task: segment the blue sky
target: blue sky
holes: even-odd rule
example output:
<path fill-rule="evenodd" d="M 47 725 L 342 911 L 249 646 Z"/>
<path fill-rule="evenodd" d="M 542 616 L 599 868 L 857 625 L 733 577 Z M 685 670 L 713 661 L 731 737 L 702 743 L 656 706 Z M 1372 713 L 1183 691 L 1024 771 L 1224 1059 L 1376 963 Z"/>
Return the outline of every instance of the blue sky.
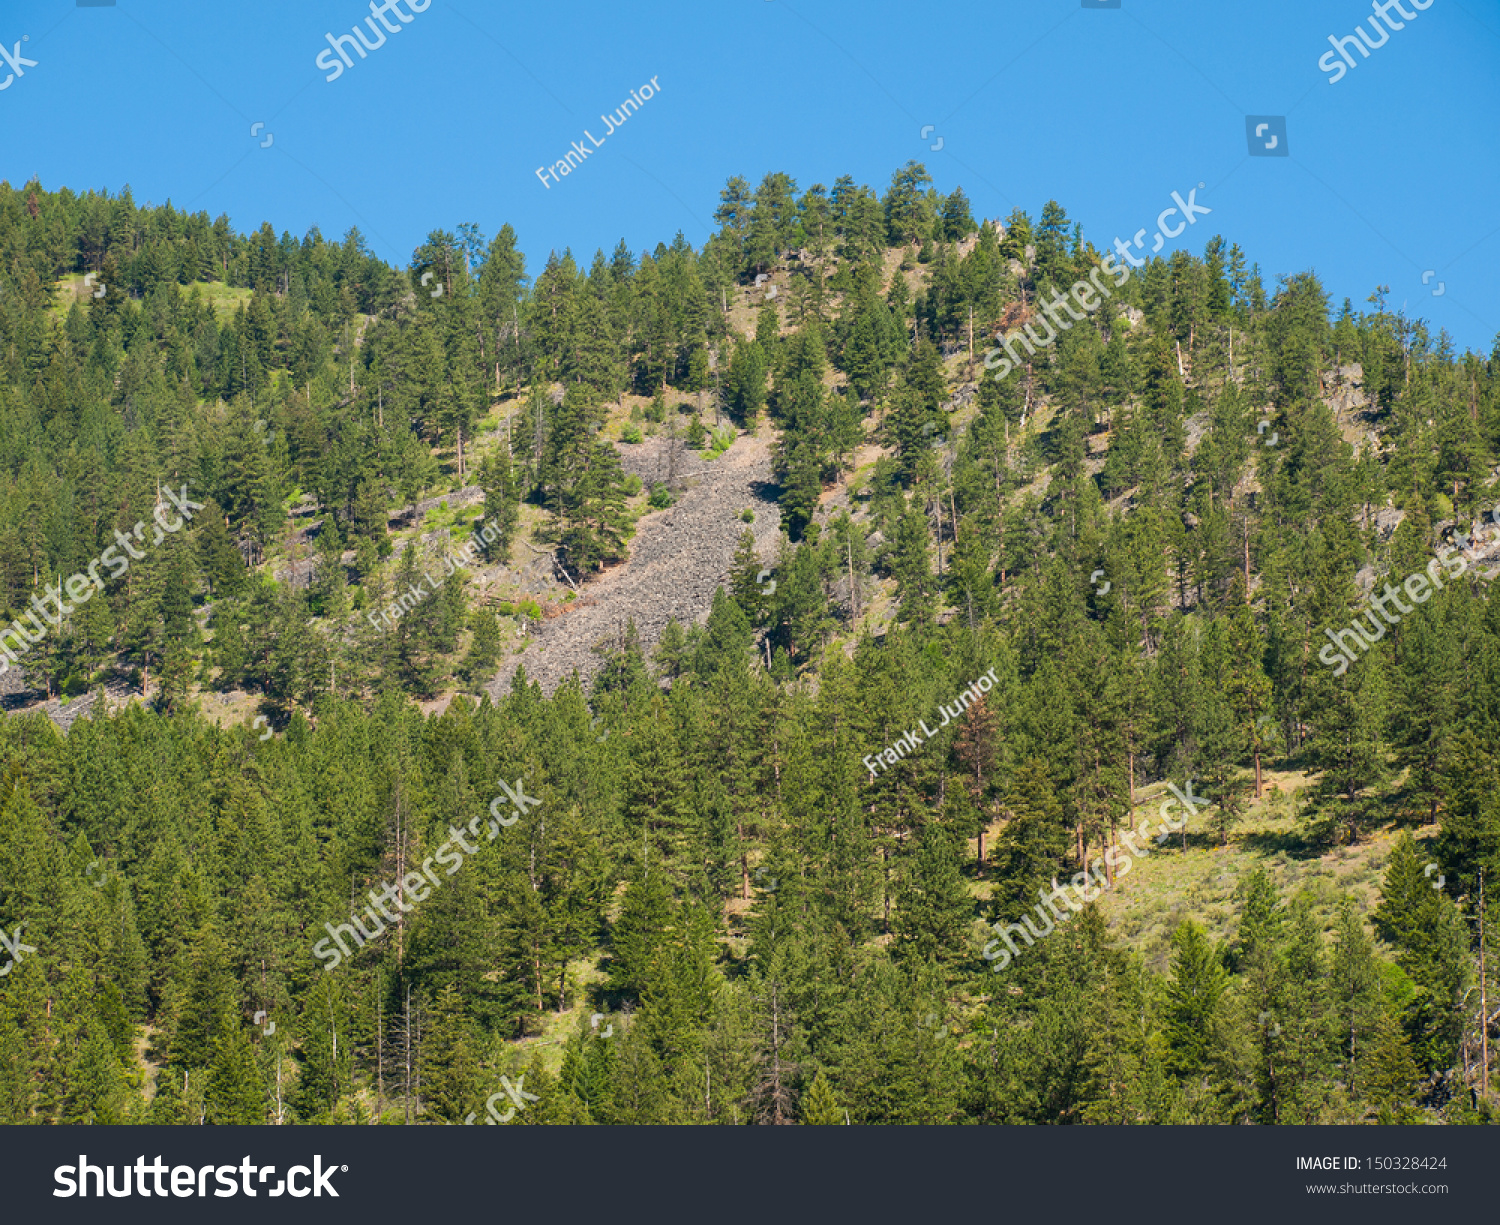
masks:
<path fill-rule="evenodd" d="M 637 251 L 682 232 L 700 246 L 726 178 L 786 170 L 802 188 L 847 174 L 880 190 L 907 159 L 922 159 L 943 192 L 962 184 L 981 217 L 1058 200 L 1099 247 L 1155 227 L 1174 190 L 1213 210 L 1172 243 L 1199 252 L 1214 232 L 1240 244 L 1273 287 L 1277 274 L 1315 269 L 1336 304 L 1389 284 L 1389 303 L 1450 332 L 1458 346 L 1488 353 L 1500 326 L 1500 2 L 1434 0 L 1414 17 L 1336 82 L 1317 63 L 1338 37 L 1373 19 L 1369 0 L 1266 0 L 1250 5 L 1194 0 L 1122 0 L 1119 9 L 1082 8 L 1081 0 L 971 0 L 916 6 L 872 0 L 716 0 L 632 6 L 573 0 L 534 5 L 438 0 L 331 82 L 315 62 L 329 33 L 346 34 L 369 13 L 369 0 L 131 0 L 82 8 L 72 0 L 10 0 L 0 11 L 0 45 L 36 62 L 0 92 L 0 175 L 15 185 L 37 174 L 46 187 L 133 189 L 136 199 L 227 215 L 242 232 L 266 221 L 299 237 L 314 224 L 332 238 L 357 224 L 380 256 L 403 266 L 429 231 L 475 221 L 487 236 L 511 222 L 534 275 L 551 249 L 570 245 L 581 261 L 624 238 Z M 1245 115 L 1285 115 L 1287 157 L 1248 156 Z M 661 91 L 606 140 L 600 118 L 655 76 Z M 576 139 L 592 154 L 570 177 L 545 188 L 534 171 L 563 157 Z"/>

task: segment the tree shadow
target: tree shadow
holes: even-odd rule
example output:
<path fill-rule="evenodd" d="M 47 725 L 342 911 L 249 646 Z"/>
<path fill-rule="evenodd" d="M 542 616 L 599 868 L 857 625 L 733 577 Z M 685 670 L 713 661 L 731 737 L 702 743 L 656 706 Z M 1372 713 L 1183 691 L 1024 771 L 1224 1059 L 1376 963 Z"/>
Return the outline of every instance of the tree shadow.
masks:
<path fill-rule="evenodd" d="M 757 480 L 750 483 L 750 491 L 756 499 L 771 506 L 775 506 L 779 511 L 779 501 L 783 491 L 782 487 L 773 480 Z"/>
<path fill-rule="evenodd" d="M 1240 847 L 1266 855 L 1283 855 L 1295 860 L 1306 860 L 1320 857 L 1327 849 L 1326 840 L 1320 837 L 1310 836 L 1305 830 L 1295 829 L 1280 831 L 1255 831 L 1241 834 L 1238 839 Z"/>

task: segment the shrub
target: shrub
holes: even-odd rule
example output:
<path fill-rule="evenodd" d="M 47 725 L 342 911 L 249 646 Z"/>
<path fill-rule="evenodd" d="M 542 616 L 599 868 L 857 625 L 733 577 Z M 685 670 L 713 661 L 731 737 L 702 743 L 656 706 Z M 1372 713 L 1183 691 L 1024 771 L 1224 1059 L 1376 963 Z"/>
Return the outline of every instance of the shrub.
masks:
<path fill-rule="evenodd" d="M 749 508 L 745 508 L 740 514 L 740 519 L 747 524 L 753 523 L 755 516 L 753 510 Z"/>
<path fill-rule="evenodd" d="M 623 484 L 623 488 L 627 496 L 636 496 L 641 492 L 642 486 L 641 478 L 635 474 L 630 474 L 625 477 Z"/>
<path fill-rule="evenodd" d="M 621 432 L 621 442 L 629 444 L 639 444 L 644 440 L 641 431 L 636 427 L 632 425 L 626 425 Z"/>
<path fill-rule="evenodd" d="M 705 459 L 711 461 L 728 450 L 735 440 L 736 435 L 732 426 L 725 425 L 717 428 L 712 432 L 710 445 L 705 453 Z"/>
<path fill-rule="evenodd" d="M 658 485 L 652 492 L 649 499 L 649 506 L 658 509 L 663 509 L 672 505 L 675 500 L 665 485 Z"/>

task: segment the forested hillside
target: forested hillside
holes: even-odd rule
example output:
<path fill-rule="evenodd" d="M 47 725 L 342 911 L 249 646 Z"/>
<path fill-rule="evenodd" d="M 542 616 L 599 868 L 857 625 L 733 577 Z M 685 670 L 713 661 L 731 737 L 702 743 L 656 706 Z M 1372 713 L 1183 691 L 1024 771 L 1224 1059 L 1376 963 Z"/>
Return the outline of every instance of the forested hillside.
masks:
<path fill-rule="evenodd" d="M 910 162 L 880 194 L 847 178 L 802 190 L 784 173 L 725 185 L 708 243 L 549 256 L 533 279 L 511 229 L 434 231 L 402 269 L 375 258 L 359 234 L 295 238 L 101 193 L 0 185 L 0 859 L 0 1122 L 815 1123 L 1493 1122 L 1500 1023 L 1500 607 L 1489 579 L 1499 552 L 1500 354 L 1463 353 L 1373 295 L 1335 311 L 1311 271 L 1266 278 L 1225 238 L 1124 265 L 1053 203 L 989 222 Z M 545 647 L 547 684 L 527 678 Z"/>

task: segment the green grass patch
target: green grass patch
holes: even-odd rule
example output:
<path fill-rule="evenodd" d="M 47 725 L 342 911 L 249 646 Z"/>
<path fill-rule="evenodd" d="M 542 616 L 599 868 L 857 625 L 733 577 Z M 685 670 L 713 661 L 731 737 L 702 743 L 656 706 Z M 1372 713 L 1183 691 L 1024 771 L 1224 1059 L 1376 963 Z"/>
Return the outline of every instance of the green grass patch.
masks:
<path fill-rule="evenodd" d="M 1187 849 L 1176 832 L 1160 847 L 1150 840 L 1139 843 L 1151 853 L 1132 859 L 1131 867 L 1099 901 L 1114 936 L 1126 946 L 1142 953 L 1157 970 L 1166 970 L 1173 930 L 1185 919 L 1201 924 L 1214 942 L 1227 943 L 1236 935 L 1240 910 L 1237 892 L 1256 868 L 1264 868 L 1283 897 L 1305 896 L 1324 925 L 1331 929 L 1343 894 L 1351 894 L 1364 914 L 1376 903 L 1395 830 L 1383 829 L 1355 845 L 1321 849 L 1309 839 L 1309 822 L 1299 792 L 1306 780 L 1300 774 L 1267 772 L 1264 799 L 1251 805 L 1229 831 L 1227 845 L 1220 847 L 1212 825 L 1212 809 L 1187 822 Z M 1159 828 L 1158 808 L 1169 792 L 1153 788 L 1150 797 L 1141 796 L 1133 819 L 1153 831 Z"/>
<path fill-rule="evenodd" d="M 712 461 L 727 451 L 733 444 L 737 436 L 733 426 L 723 425 L 712 430 L 709 435 L 708 444 L 702 452 L 706 461 Z"/>
<path fill-rule="evenodd" d="M 249 302 L 253 295 L 252 289 L 232 287 L 219 282 L 194 282 L 186 286 L 177 286 L 185 300 L 195 289 L 201 299 L 211 306 L 220 322 L 232 316 L 240 306 Z M 60 278 L 54 293 L 55 300 L 52 309 L 59 317 L 65 318 L 75 301 L 85 308 L 102 283 L 96 273 L 92 282 L 86 283 L 86 274 L 71 274 Z"/>
<path fill-rule="evenodd" d="M 499 601 L 495 606 L 498 613 L 505 616 L 516 616 L 528 618 L 534 621 L 541 621 L 543 615 L 540 607 L 535 601 L 528 599 L 513 601 Z"/>
<path fill-rule="evenodd" d="M 253 296 L 253 291 L 248 288 L 231 287 L 220 282 L 194 282 L 180 291 L 187 297 L 195 288 L 201 297 L 213 308 L 217 317 L 221 320 L 233 315 L 241 305 L 247 305 Z"/>
<path fill-rule="evenodd" d="M 438 506 L 427 511 L 423 521 L 423 531 L 428 532 L 444 529 L 450 530 L 456 538 L 464 531 L 472 533 L 473 527 L 483 513 L 481 506 L 451 506 L 445 498 Z"/>

